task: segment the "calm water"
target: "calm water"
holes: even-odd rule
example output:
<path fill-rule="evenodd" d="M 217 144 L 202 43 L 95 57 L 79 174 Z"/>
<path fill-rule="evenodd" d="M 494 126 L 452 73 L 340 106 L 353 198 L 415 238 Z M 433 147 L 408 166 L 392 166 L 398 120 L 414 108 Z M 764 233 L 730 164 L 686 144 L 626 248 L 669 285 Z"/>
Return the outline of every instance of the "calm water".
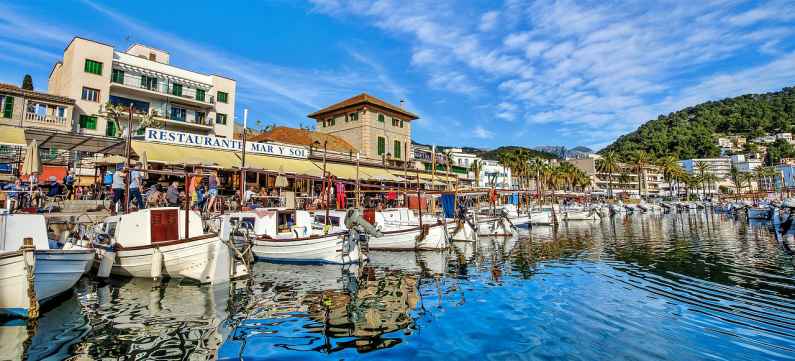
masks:
<path fill-rule="evenodd" d="M 106 285 L 83 280 L 74 294 L 48 310 L 36 325 L 10 324 L 0 328 L 0 358 L 61 359 L 140 359 L 201 360 L 212 358 L 224 339 L 224 354 L 244 354 L 248 359 L 343 360 L 363 359 L 492 360 L 549 359 L 598 360 L 745 360 L 795 359 L 795 272 L 792 259 L 780 249 L 764 224 L 751 224 L 717 215 L 638 216 L 552 228 L 539 226 L 516 239 L 489 239 L 474 243 L 457 243 L 451 252 L 372 252 L 370 264 L 360 267 L 279 265 L 257 262 L 252 280 L 223 287 L 201 287 L 174 281 L 159 286 L 147 280 L 115 281 Z"/>

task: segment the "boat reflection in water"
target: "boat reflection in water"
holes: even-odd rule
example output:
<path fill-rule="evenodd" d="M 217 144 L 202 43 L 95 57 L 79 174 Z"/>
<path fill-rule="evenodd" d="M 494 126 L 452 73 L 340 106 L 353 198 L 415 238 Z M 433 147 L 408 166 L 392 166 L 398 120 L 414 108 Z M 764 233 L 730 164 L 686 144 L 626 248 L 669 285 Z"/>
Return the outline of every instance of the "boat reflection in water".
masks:
<path fill-rule="evenodd" d="M 259 263 L 254 266 L 254 293 L 247 317 L 240 324 L 219 352 L 219 360 L 259 360 L 277 356 L 288 350 L 309 352 L 302 359 L 344 351 L 361 353 L 390 348 L 402 342 L 403 336 L 413 333 L 415 316 L 423 307 L 423 297 L 420 290 L 425 279 L 439 278 L 447 272 L 449 253 L 441 251 L 405 252 L 371 251 L 367 266 L 293 265 Z"/>
<path fill-rule="evenodd" d="M 10 320 L 0 325 L 0 358 L 11 360 L 40 360 L 44 359 L 59 360 L 70 357 L 70 347 L 80 340 L 91 329 L 87 318 L 83 315 L 80 303 L 73 297 L 67 297 L 63 301 L 56 299 L 52 303 L 57 305 L 50 309 L 43 309 L 43 316 L 35 320 L 30 321 L 23 319 Z"/>

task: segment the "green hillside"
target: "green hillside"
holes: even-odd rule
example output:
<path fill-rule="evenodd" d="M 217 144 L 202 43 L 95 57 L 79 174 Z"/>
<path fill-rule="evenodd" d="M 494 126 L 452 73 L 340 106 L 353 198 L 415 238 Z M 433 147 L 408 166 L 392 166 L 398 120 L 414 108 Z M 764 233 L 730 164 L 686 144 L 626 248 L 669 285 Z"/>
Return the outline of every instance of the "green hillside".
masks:
<path fill-rule="evenodd" d="M 480 158 L 484 159 L 493 160 L 497 160 L 498 154 L 505 152 L 512 152 L 521 149 L 528 151 L 532 157 L 535 157 L 545 159 L 553 159 L 558 158 L 556 155 L 548 152 L 540 151 L 518 146 L 504 146 L 491 150 L 487 151 L 483 151 L 476 153 Z"/>
<path fill-rule="evenodd" d="M 671 155 L 680 159 L 718 156 L 720 151 L 716 143 L 716 134 L 742 134 L 752 137 L 779 132 L 795 132 L 795 87 L 788 87 L 780 91 L 763 94 L 752 94 L 704 103 L 659 117 L 644 124 L 635 131 L 620 137 L 612 144 L 602 149 L 599 153 L 613 151 L 626 158 L 637 150 L 643 150 L 656 158 Z"/>

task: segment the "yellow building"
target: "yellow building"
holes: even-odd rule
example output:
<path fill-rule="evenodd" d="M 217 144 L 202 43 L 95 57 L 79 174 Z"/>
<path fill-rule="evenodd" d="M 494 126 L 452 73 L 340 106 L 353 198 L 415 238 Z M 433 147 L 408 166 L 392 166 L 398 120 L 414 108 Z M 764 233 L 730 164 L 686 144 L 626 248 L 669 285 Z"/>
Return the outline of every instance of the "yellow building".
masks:
<path fill-rule="evenodd" d="M 136 111 L 153 115 L 164 124 L 166 129 L 199 134 L 214 134 L 221 137 L 233 138 L 236 81 L 221 76 L 204 74 L 171 65 L 169 54 L 165 51 L 138 44 L 133 45 L 123 52 L 115 50 L 112 46 L 86 39 L 75 37 L 66 47 L 62 60 L 54 65 L 48 80 L 48 93 L 75 99 L 74 121 L 80 134 L 116 136 L 120 133 L 114 123 L 97 116 L 102 113 L 102 107 L 108 103 L 125 106 L 133 106 Z"/>
<path fill-rule="evenodd" d="M 415 114 L 395 105 L 389 103 L 365 93 L 358 95 L 307 115 L 317 121 L 317 131 L 334 135 L 345 140 L 358 150 L 362 157 L 377 160 L 389 160 L 401 163 L 412 159 L 411 140 L 411 122 L 419 117 Z"/>

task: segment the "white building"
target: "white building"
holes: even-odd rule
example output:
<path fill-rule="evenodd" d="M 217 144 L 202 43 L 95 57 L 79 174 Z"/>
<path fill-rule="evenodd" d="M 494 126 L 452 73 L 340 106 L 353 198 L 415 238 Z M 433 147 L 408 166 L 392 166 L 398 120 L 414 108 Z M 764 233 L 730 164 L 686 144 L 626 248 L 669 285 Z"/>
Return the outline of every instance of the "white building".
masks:
<path fill-rule="evenodd" d="M 722 180 L 728 178 L 730 174 L 732 166 L 732 158 L 727 157 L 723 158 L 705 158 L 684 160 L 680 162 L 681 166 L 691 175 L 698 174 L 697 164 L 700 162 L 705 162 L 708 166 L 706 172 L 713 174 Z"/>
<path fill-rule="evenodd" d="M 115 124 L 98 116 L 102 114 L 104 105 L 110 103 L 127 107 L 131 105 L 138 112 L 150 114 L 165 125 L 166 129 L 202 134 L 213 134 L 220 137 L 233 137 L 236 90 L 236 81 L 222 76 L 204 74 L 171 65 L 169 54 L 165 51 L 138 44 L 133 45 L 123 52 L 118 51 L 111 46 L 94 41 L 76 37 L 66 46 L 62 60 L 54 65 L 49 77 L 48 93 L 77 100 L 73 117 L 79 132 L 83 134 L 116 136 L 120 133 Z M 209 60 L 212 54 L 207 54 Z"/>
<path fill-rule="evenodd" d="M 492 160 L 482 160 L 478 187 L 485 188 L 489 188 L 494 187 L 500 189 L 508 189 L 513 188 L 511 169 L 501 166 L 498 161 Z"/>

